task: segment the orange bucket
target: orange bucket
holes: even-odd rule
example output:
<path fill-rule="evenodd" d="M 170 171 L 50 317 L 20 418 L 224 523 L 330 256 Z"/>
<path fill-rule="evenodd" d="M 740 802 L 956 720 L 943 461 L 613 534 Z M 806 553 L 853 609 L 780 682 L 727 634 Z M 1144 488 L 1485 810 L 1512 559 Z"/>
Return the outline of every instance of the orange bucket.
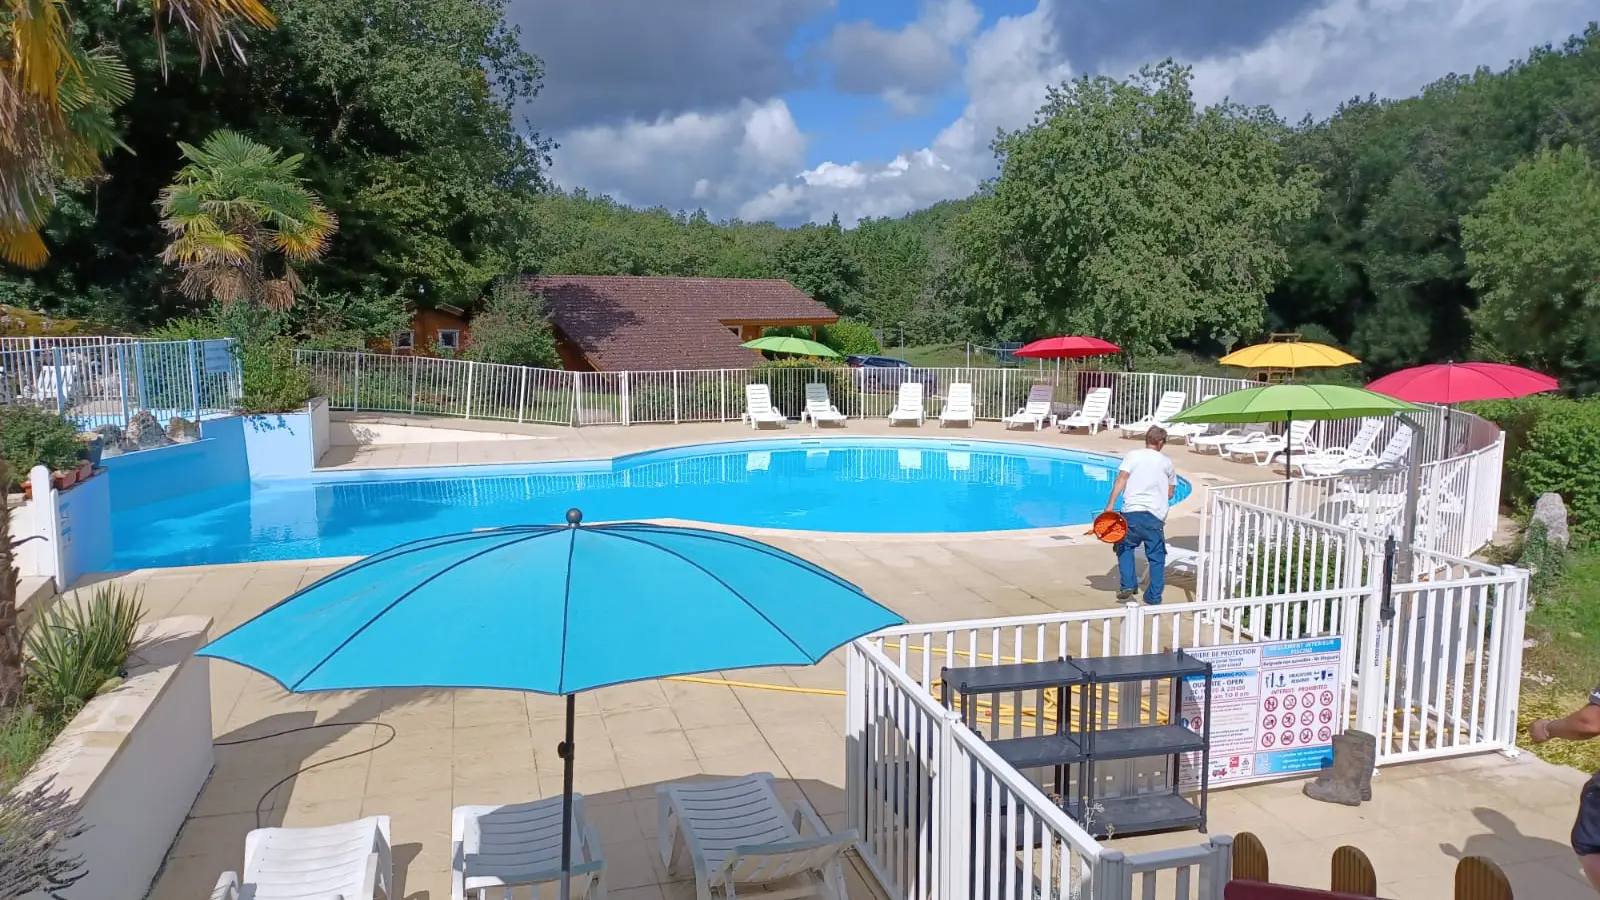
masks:
<path fill-rule="evenodd" d="M 1126 519 L 1119 513 L 1107 510 L 1096 517 L 1093 523 L 1093 533 L 1101 541 L 1107 543 L 1117 543 L 1125 538 L 1128 532 Z"/>

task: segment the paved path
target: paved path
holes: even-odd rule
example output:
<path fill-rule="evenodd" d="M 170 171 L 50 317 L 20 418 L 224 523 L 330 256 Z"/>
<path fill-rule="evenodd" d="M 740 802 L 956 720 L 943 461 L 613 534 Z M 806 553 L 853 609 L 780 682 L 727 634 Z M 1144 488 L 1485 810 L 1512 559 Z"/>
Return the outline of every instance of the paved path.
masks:
<path fill-rule="evenodd" d="M 406 899 L 448 898 L 449 810 L 458 804 L 522 800 L 559 794 L 561 768 L 555 753 L 562 707 L 558 698 L 480 691 L 384 691 L 302 697 L 288 695 L 266 679 L 225 663 L 211 662 L 213 726 L 220 742 L 255 737 L 315 723 L 349 723 L 349 728 L 330 728 L 218 748 L 216 769 L 187 822 L 151 897 L 157 900 L 205 897 L 221 871 L 241 866 L 244 834 L 257 825 L 320 825 L 378 812 L 390 815 Z M 843 825 L 844 667 L 838 654 L 814 668 L 743 671 L 727 677 L 780 689 L 745 688 L 700 681 L 659 681 L 591 692 L 579 698 L 577 782 L 606 848 L 611 892 L 616 900 L 690 900 L 693 886 L 666 874 L 655 851 L 654 785 L 683 777 L 772 771 L 788 796 L 805 796 L 834 828 Z M 1524 757 L 1514 762 L 1489 755 L 1387 769 L 1374 784 L 1374 801 L 1355 809 L 1318 804 L 1301 796 L 1296 781 L 1214 794 L 1213 833 L 1255 832 L 1266 843 L 1276 880 L 1326 887 L 1329 855 L 1338 844 L 1350 843 L 1366 851 L 1379 874 L 1382 895 L 1397 900 L 1447 899 L 1455 854 L 1480 854 L 1500 862 L 1526 900 L 1590 900 L 1565 839 L 1583 775 Z M 848 537 L 774 533 L 773 541 L 850 579 L 914 621 L 939 621 L 1109 606 L 1113 561 L 1108 550 L 1068 528 L 1005 536 Z M 150 615 L 201 614 L 215 617 L 214 635 L 234 626 L 338 566 L 339 560 L 140 570 L 119 579 L 142 590 Z M 550 439 L 363 449 L 340 465 L 411 465 L 536 459 L 608 456 L 666 445 L 750 436 L 748 430 L 725 425 L 566 430 Z M 1181 471 L 1198 479 L 1256 478 L 1262 471 L 1173 449 Z M 1125 851 L 1194 844 L 1200 837 L 1193 832 L 1115 841 Z M 1107 451 L 1134 445 L 1114 438 L 1074 439 L 1028 433 L 1025 438 Z M 1198 528 L 1198 499 L 1175 513 L 1172 530 L 1180 543 Z M 854 869 L 849 884 L 853 900 L 876 896 Z M 988 422 L 973 436 L 1016 440 Z M 265 798 L 274 782 L 319 762 Z M 849 433 L 882 433 L 882 427 L 852 425 Z M 811 430 L 791 427 L 783 437 L 811 436 Z"/>

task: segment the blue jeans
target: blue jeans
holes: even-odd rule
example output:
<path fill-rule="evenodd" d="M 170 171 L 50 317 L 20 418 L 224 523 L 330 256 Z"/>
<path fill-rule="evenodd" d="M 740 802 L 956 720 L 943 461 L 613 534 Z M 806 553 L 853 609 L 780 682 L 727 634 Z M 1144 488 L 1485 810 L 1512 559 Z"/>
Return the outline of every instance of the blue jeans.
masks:
<path fill-rule="evenodd" d="M 1134 551 L 1143 545 L 1149 566 L 1149 583 L 1144 595 L 1144 603 L 1152 605 L 1160 604 L 1162 599 L 1166 553 L 1164 533 L 1164 521 L 1151 513 L 1136 511 L 1123 514 L 1128 528 L 1126 537 L 1113 546 L 1118 559 L 1120 591 L 1134 592 L 1138 588 L 1134 556 Z"/>

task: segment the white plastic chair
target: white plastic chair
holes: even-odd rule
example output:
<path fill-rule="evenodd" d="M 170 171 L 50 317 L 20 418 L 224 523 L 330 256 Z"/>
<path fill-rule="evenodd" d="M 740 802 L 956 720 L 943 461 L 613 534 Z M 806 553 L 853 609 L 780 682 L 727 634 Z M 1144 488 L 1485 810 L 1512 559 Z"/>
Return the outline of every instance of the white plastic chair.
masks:
<path fill-rule="evenodd" d="M 888 418 L 891 425 L 903 422 L 915 422 L 919 427 L 925 422 L 924 397 L 924 385 L 919 382 L 907 382 L 900 385 L 895 408 L 890 412 Z"/>
<path fill-rule="evenodd" d="M 1007 430 L 1016 425 L 1032 425 L 1036 431 L 1043 428 L 1046 420 L 1050 417 L 1053 404 L 1053 386 L 1048 384 L 1033 384 L 1030 388 L 1028 397 L 1023 407 L 1019 408 L 1017 412 L 1005 417 L 1001 420 Z"/>
<path fill-rule="evenodd" d="M 540 884 L 559 885 L 561 878 L 562 800 L 559 796 L 536 801 L 501 805 L 463 805 L 452 810 L 452 877 L 451 900 L 509 898 L 514 887 L 533 886 L 533 896 L 540 897 Z M 585 818 L 582 794 L 573 794 L 571 896 L 580 900 L 606 900 L 605 866 L 598 834 Z"/>
<path fill-rule="evenodd" d="M 663 861 L 673 873 L 686 849 L 693 863 L 698 900 L 711 900 L 716 893 L 730 900 L 757 886 L 762 900 L 814 896 L 831 900 L 847 900 L 841 857 L 859 838 L 855 829 L 830 834 L 807 801 L 797 798 L 792 815 L 787 815 L 776 794 L 772 774 L 759 773 L 738 778 L 666 784 L 657 788 L 659 845 Z"/>
<path fill-rule="evenodd" d="M 1085 396 L 1081 409 L 1073 413 L 1058 423 L 1059 430 L 1064 432 L 1077 428 L 1087 429 L 1092 434 L 1096 434 L 1102 425 L 1109 411 L 1112 398 L 1112 390 L 1109 386 L 1090 390 Z"/>
<path fill-rule="evenodd" d="M 746 415 L 753 431 L 763 424 L 775 424 L 781 427 L 786 427 L 787 419 L 783 414 L 775 409 L 772 403 L 770 388 L 767 384 L 746 384 L 747 406 Z"/>
<path fill-rule="evenodd" d="M 821 383 L 807 383 L 806 388 L 806 406 L 801 418 L 804 422 L 808 417 L 814 429 L 823 423 L 835 423 L 842 426 L 847 419 L 831 401 L 826 385 Z"/>
<path fill-rule="evenodd" d="M 972 394 L 972 387 L 971 383 L 957 382 L 950 385 L 940 416 L 940 427 L 952 422 L 965 422 L 970 428 L 975 422 L 975 413 Z"/>
<path fill-rule="evenodd" d="M 1354 438 L 1344 447 L 1327 447 L 1307 455 L 1295 454 L 1292 461 L 1292 467 L 1306 473 L 1308 466 L 1317 465 L 1324 466 L 1359 459 L 1370 456 L 1372 448 L 1383 427 L 1384 419 L 1376 417 L 1366 417 Z"/>
<path fill-rule="evenodd" d="M 1310 434 L 1316 422 L 1309 420 L 1296 420 L 1290 426 L 1288 440 L 1283 435 L 1255 433 L 1241 440 L 1218 447 L 1220 455 L 1232 459 L 1248 457 L 1259 466 L 1267 466 L 1275 456 L 1282 453 L 1292 445 L 1295 455 L 1316 453 L 1317 449 L 1310 441 Z"/>
<path fill-rule="evenodd" d="M 253 900 L 258 897 L 276 900 L 326 900 L 337 897 L 346 900 L 373 900 L 380 895 L 387 900 L 395 900 L 389 816 L 373 816 L 350 822 L 323 827 L 254 829 L 246 836 L 243 878 L 233 872 L 224 872 L 216 884 L 211 900 Z"/>
<path fill-rule="evenodd" d="M 1401 425 L 1391 437 L 1379 455 L 1335 458 L 1320 462 L 1312 461 L 1305 466 L 1304 471 L 1312 475 L 1325 476 L 1397 467 L 1406 461 L 1411 448 L 1412 432 L 1408 426 Z"/>
<path fill-rule="evenodd" d="M 1159 426 L 1170 429 L 1169 420 L 1183 409 L 1187 398 L 1183 391 L 1168 391 L 1163 393 L 1154 412 L 1137 420 L 1120 424 L 1119 429 L 1124 437 L 1141 436 L 1153 426 Z"/>

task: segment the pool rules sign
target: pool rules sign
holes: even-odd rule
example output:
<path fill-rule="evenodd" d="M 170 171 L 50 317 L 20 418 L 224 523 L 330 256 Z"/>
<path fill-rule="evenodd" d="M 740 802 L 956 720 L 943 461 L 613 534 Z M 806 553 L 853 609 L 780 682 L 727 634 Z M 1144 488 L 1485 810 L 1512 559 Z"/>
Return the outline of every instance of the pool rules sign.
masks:
<path fill-rule="evenodd" d="M 1213 665 L 1210 735 L 1211 785 L 1220 786 L 1315 771 L 1331 764 L 1331 738 L 1342 726 L 1343 695 L 1341 637 L 1251 643 L 1187 650 L 1190 654 Z M 1198 732 L 1202 727 L 1204 679 L 1188 678 L 1182 687 L 1179 723 Z M 1194 753 L 1184 762 L 1183 783 L 1197 782 L 1200 754 Z"/>

